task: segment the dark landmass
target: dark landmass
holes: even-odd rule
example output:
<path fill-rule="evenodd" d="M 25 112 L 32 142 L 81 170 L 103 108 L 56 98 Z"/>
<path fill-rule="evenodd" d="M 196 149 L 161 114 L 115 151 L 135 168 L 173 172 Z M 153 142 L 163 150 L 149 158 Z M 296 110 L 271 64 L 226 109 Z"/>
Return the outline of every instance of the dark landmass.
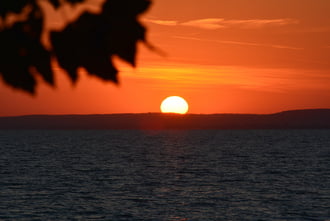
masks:
<path fill-rule="evenodd" d="M 0 117 L 0 129 L 330 129 L 330 109 L 310 109 L 308 110 L 297 110 L 280 112 L 280 113 L 260 115 L 254 114 L 188 114 L 184 115 L 172 114 L 151 113 L 135 114 L 119 114 L 97 115 L 37 115 L 6 117 Z"/>

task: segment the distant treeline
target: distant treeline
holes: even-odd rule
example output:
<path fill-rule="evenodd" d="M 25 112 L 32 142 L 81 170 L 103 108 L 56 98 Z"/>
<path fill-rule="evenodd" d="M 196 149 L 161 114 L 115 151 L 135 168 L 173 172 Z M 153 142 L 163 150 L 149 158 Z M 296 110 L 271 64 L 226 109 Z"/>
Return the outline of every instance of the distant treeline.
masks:
<path fill-rule="evenodd" d="M 330 129 L 330 109 L 312 109 L 308 110 L 299 110 L 287 111 L 274 114 L 259 115 L 255 114 L 189 114 L 183 115 L 154 113 L 132 114 L 119 114 L 97 115 L 36 115 L 9 117 L 0 117 L 0 129 Z"/>

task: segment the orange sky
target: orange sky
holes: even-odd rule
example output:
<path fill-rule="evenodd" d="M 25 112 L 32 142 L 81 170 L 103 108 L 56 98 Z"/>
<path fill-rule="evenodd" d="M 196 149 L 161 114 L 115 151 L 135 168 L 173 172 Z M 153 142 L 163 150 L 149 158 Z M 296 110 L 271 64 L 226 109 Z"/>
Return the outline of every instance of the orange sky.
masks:
<path fill-rule="evenodd" d="M 154 0 L 153 6 L 141 19 L 148 28 L 148 40 L 168 55 L 164 57 L 149 51 L 143 45 L 139 45 L 138 66 L 135 70 L 118 60 L 116 62 L 120 70 L 120 86 L 103 82 L 81 71 L 78 85 L 72 86 L 68 78 L 59 68 L 55 67 L 57 87 L 54 89 L 43 83 L 39 84 L 36 97 L 10 88 L 0 81 L 0 116 L 7 116 L 29 114 L 92 114 L 158 112 L 161 101 L 167 96 L 176 95 L 184 97 L 190 105 L 189 113 L 270 113 L 292 109 L 315 108 L 330 108 L 330 0 L 324 0 L 204 0 Z M 60 25 L 61 21 L 52 14 L 48 21 L 51 26 Z M 100 0 L 89 0 L 94 4 Z"/>

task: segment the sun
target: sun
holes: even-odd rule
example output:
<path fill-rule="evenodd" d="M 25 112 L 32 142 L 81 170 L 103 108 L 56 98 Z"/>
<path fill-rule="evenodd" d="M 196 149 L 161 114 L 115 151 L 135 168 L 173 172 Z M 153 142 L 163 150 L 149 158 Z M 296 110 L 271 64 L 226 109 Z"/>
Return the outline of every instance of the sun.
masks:
<path fill-rule="evenodd" d="M 185 114 L 188 112 L 189 106 L 185 99 L 179 96 L 170 96 L 163 100 L 160 106 L 160 109 L 162 113 L 170 113 Z"/>

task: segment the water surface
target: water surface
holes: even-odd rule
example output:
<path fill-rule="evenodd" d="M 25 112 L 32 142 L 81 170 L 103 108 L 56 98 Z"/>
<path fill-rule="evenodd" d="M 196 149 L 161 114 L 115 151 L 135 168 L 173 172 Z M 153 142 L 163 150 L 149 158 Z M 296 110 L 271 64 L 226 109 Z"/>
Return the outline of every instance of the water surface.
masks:
<path fill-rule="evenodd" d="M 95 131 L 32 131 L 0 131 L 0 220 L 326 220 L 330 218 L 330 130 L 247 130 L 223 131 L 219 130 L 201 131 L 196 130 L 156 131 L 123 130 Z"/>

